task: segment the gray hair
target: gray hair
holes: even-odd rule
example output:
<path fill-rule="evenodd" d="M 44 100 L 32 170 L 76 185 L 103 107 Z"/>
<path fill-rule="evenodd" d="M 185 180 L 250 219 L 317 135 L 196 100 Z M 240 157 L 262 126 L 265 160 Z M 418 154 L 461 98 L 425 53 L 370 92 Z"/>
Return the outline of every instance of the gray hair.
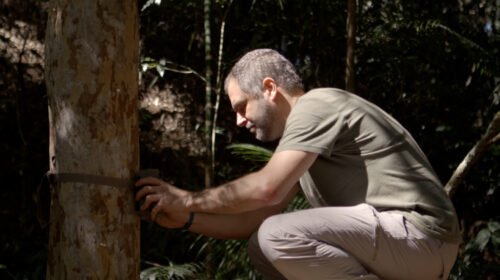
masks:
<path fill-rule="evenodd" d="M 226 78 L 224 88 L 227 94 L 227 89 L 230 78 L 236 78 L 239 86 L 242 91 L 256 97 L 260 97 L 263 89 L 262 81 L 267 77 L 273 78 L 279 86 L 293 93 L 299 90 L 303 91 L 303 85 L 299 76 L 297 75 L 296 70 L 292 63 L 276 51 L 271 49 L 256 49 L 247 53 L 235 64 Z"/>

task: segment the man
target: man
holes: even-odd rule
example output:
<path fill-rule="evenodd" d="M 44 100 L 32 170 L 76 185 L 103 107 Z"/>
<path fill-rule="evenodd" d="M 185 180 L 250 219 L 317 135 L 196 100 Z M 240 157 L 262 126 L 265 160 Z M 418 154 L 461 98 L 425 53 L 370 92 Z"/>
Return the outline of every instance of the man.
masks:
<path fill-rule="evenodd" d="M 142 189 L 137 193 L 136 200 L 145 199 L 142 210 L 152 206 L 151 217 L 159 224 L 168 228 L 183 227 L 195 232 L 218 238 L 250 238 L 249 253 L 253 263 L 266 279 L 446 279 L 455 260 L 459 241 L 457 218 L 452 204 L 425 156 L 408 132 L 395 120 L 372 103 L 345 91 L 329 88 L 315 89 L 305 93 L 301 82 L 292 64 L 277 52 L 269 49 L 258 49 L 248 53 L 235 64 L 225 81 L 225 89 L 236 115 L 238 126 L 245 127 L 261 141 L 271 141 L 282 137 L 274 154 L 263 169 L 215 188 L 193 193 L 175 187 L 158 179 L 149 177 L 136 182 Z M 314 208 L 285 214 L 279 214 L 299 190 L 299 180 L 301 190 Z"/>

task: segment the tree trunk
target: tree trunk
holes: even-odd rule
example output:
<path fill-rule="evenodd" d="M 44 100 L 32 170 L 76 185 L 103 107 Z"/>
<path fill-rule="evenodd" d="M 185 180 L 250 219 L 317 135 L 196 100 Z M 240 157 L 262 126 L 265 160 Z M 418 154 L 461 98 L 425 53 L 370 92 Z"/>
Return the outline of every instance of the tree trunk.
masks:
<path fill-rule="evenodd" d="M 346 63 L 345 80 L 346 90 L 351 92 L 355 92 L 355 58 L 354 51 L 355 53 L 356 23 L 356 0 L 348 0 L 347 9 L 347 17 L 346 30 L 347 36 L 346 59 Z"/>
<path fill-rule="evenodd" d="M 139 166 L 138 122 L 137 115 L 138 75 L 138 18 L 137 1 L 128 0 L 97 1 L 93 0 L 51 0 L 46 34 L 46 82 L 49 100 L 50 142 L 49 148 L 51 171 L 55 173 L 75 173 L 104 176 L 129 180 L 137 173 Z M 53 186 L 51 193 L 51 207 L 47 279 L 138 279 L 140 270 L 140 220 L 135 210 L 132 188 L 77 182 L 59 182 Z"/>
<path fill-rule="evenodd" d="M 209 188 L 213 186 L 214 182 L 214 171 L 212 167 L 213 158 L 212 147 L 212 130 L 215 129 L 212 120 L 212 112 L 213 108 L 212 103 L 213 90 L 212 85 L 212 79 L 213 73 L 212 69 L 211 30 L 210 18 L 211 2 L 210 0 L 204 0 L 204 23 L 205 67 L 206 90 L 205 93 L 205 134 L 206 156 L 207 160 L 205 166 L 205 188 Z"/>

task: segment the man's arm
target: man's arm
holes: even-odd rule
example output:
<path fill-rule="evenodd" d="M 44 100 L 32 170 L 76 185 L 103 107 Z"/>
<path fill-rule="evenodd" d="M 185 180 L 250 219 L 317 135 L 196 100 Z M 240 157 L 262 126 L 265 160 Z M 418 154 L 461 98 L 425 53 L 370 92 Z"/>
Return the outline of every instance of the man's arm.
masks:
<path fill-rule="evenodd" d="M 189 230 L 193 232 L 220 239 L 248 239 L 252 233 L 256 232 L 260 224 L 268 217 L 280 213 L 291 201 L 298 191 L 299 186 L 295 185 L 292 189 L 280 203 L 269 207 L 265 207 L 257 210 L 233 214 L 195 213 L 192 225 Z M 175 214 L 166 213 L 163 215 L 158 215 L 156 222 L 165 227 L 181 227 L 188 219 L 188 213 L 179 213 Z"/>
<path fill-rule="evenodd" d="M 147 196 L 141 210 L 147 209 L 152 203 L 156 203 L 151 212 L 151 217 L 154 218 L 159 211 L 167 212 L 200 212 L 226 214 L 246 212 L 279 204 L 286 196 L 299 179 L 317 158 L 317 154 L 309 152 L 288 150 L 275 153 L 267 164 L 260 170 L 215 188 L 193 193 L 179 189 L 158 179 L 150 177 L 139 180 L 136 186 L 145 186 L 135 195 L 138 201 L 144 196 Z"/>

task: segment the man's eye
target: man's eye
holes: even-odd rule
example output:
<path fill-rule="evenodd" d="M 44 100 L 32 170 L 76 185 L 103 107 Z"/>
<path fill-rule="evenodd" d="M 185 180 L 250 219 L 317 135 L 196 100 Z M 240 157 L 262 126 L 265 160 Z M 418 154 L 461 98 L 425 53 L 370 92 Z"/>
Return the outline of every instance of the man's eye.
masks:
<path fill-rule="evenodd" d="M 246 105 L 244 104 L 237 106 L 235 111 L 240 114 L 243 115 L 245 114 L 246 110 Z"/>

